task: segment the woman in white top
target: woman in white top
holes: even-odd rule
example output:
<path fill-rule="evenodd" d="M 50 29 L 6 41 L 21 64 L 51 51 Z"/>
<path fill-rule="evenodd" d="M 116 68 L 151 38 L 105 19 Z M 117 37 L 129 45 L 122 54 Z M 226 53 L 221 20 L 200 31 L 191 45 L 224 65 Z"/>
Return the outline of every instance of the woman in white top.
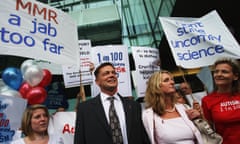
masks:
<path fill-rule="evenodd" d="M 24 137 L 19 139 L 12 142 L 10 143 L 13 144 L 64 144 L 63 140 L 60 136 L 54 135 L 49 135 L 48 132 L 48 127 L 49 121 L 50 115 L 49 117 L 48 109 L 43 105 L 35 104 L 37 105 L 32 105 L 27 108 L 23 114 L 23 116 L 21 126 L 22 133 L 24 134 Z"/>
<path fill-rule="evenodd" d="M 193 119 L 200 116 L 200 114 L 197 110 L 191 109 L 187 109 L 184 105 L 177 102 L 175 94 L 176 94 L 173 77 L 170 72 L 162 70 L 163 71 L 156 72 L 149 78 L 147 86 L 145 98 L 144 99 L 146 104 L 146 108 L 143 112 L 143 121 L 144 125 L 152 144 L 201 144 L 203 143 L 200 132 L 198 130 L 194 125 L 190 119 Z"/>

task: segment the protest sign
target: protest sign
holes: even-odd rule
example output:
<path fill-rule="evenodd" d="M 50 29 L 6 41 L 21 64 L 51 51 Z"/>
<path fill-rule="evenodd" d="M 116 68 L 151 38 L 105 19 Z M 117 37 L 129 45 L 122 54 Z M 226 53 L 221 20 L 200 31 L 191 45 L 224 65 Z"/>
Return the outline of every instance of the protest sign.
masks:
<path fill-rule="evenodd" d="M 2 0 L 0 4 L 0 15 L 1 19 L 0 24 L 0 46 L 1 44 L 0 53 L 2 55 L 13 55 L 17 56 L 33 58 L 39 60 L 43 60 L 63 65 L 79 65 L 78 41 L 77 26 L 73 19 L 68 15 L 60 10 L 41 3 L 36 1 L 28 0 Z"/>
<path fill-rule="evenodd" d="M 76 116 L 76 112 L 58 112 L 52 116 L 49 123 L 49 128 L 48 130 L 49 134 L 56 134 L 62 137 L 63 139 L 63 143 L 66 144 L 73 144 L 74 139 L 75 125 Z"/>
<path fill-rule="evenodd" d="M 67 100 L 67 96 L 65 95 L 64 86 L 63 82 L 59 81 L 55 81 L 57 80 L 53 81 L 52 82 L 52 83 L 46 87 L 47 93 L 47 97 L 44 102 L 43 104 L 47 106 L 48 109 L 56 109 L 61 108 L 68 109 L 69 105 L 68 101 Z"/>
<path fill-rule="evenodd" d="M 112 62 L 115 67 L 116 71 L 118 75 L 118 92 L 123 96 L 127 97 L 132 96 L 132 92 L 130 74 L 129 60 L 128 53 L 128 47 L 123 45 L 111 45 L 107 46 L 100 46 L 92 47 L 92 58 L 95 68 L 101 64 L 101 63 L 108 62 Z M 92 95 L 95 96 L 100 92 L 99 87 L 95 84 L 97 83 L 93 82 L 92 91 Z M 95 78 L 96 77 L 92 78 L 95 79 Z"/>
<path fill-rule="evenodd" d="M 149 47 L 132 47 L 132 52 L 135 64 L 136 70 L 134 73 L 132 73 L 136 89 L 137 95 L 139 97 L 143 97 L 145 96 L 146 84 L 150 76 L 156 71 L 160 70 L 160 62 L 159 53 L 158 49 Z"/>
<path fill-rule="evenodd" d="M 211 65 L 218 59 L 222 57 L 228 57 L 237 59 L 240 58 L 240 49 L 239 45 L 231 33 L 223 22 L 220 17 L 216 11 L 213 11 L 208 14 L 200 18 L 191 18 L 169 17 L 160 17 L 160 21 L 162 25 L 164 31 L 167 38 L 168 43 L 170 47 L 175 61 L 178 66 L 185 68 L 195 68 L 207 66 Z"/>
<path fill-rule="evenodd" d="M 19 138 L 19 136 L 17 136 L 17 131 L 21 126 L 21 121 L 22 115 L 27 105 L 27 101 L 25 99 L 11 96 L 8 96 L 0 95 L 0 144 L 9 144 L 15 138 Z"/>
<path fill-rule="evenodd" d="M 90 69 L 90 66 L 92 62 L 91 57 L 91 41 L 89 40 L 79 40 L 79 48 L 78 52 L 80 55 L 79 59 L 80 61 L 80 68 L 76 66 L 62 66 L 64 82 L 64 84 L 66 88 L 80 86 L 80 83 L 84 85 L 86 85 L 91 84 L 93 79 L 92 76 Z"/>

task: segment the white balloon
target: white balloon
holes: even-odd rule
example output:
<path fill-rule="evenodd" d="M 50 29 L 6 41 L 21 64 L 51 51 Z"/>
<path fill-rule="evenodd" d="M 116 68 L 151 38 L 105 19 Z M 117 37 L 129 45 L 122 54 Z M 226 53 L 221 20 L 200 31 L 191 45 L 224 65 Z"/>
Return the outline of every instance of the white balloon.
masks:
<path fill-rule="evenodd" d="M 36 86 L 42 81 L 43 77 L 43 70 L 37 65 L 32 65 L 30 66 L 24 71 L 23 76 L 24 80 L 30 85 L 32 86 Z"/>
<path fill-rule="evenodd" d="M 29 60 L 25 60 L 21 65 L 21 69 L 20 67 L 22 74 L 25 73 L 26 69 L 31 66 L 33 65 L 37 65 L 36 61 L 35 61 L 32 59 L 27 59 Z"/>

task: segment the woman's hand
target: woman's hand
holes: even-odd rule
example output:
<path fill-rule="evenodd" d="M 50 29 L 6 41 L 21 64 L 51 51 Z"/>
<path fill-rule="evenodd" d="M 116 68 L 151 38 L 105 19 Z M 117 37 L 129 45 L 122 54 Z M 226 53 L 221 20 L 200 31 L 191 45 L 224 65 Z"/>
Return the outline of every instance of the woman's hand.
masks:
<path fill-rule="evenodd" d="M 197 119 L 195 118 L 200 118 L 201 116 L 200 112 L 198 110 L 194 109 L 187 109 L 186 112 L 190 120 Z"/>
<path fill-rule="evenodd" d="M 200 102 L 198 102 L 195 100 L 194 99 L 192 106 L 193 104 L 193 109 L 195 109 L 199 111 L 200 113 L 201 109 L 201 105 L 198 103 Z"/>

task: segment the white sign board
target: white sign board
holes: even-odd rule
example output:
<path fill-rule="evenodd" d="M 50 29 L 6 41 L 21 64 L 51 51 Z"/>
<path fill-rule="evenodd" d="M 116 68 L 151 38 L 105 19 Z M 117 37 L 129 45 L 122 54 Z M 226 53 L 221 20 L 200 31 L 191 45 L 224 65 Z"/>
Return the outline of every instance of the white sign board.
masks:
<path fill-rule="evenodd" d="M 27 101 L 25 99 L 11 96 L 6 96 L 0 95 L 0 121 L 1 119 L 0 128 L 0 144 L 9 144 L 15 137 L 18 138 L 19 138 L 17 131 L 21 126 L 21 121 L 23 113 L 27 105 Z"/>
<path fill-rule="evenodd" d="M 90 70 L 90 66 L 92 62 L 91 57 L 91 41 L 89 40 L 79 40 L 79 44 L 80 64 L 80 71 L 79 68 L 76 66 L 62 66 L 63 72 L 64 84 L 66 88 L 80 86 L 80 83 L 84 85 L 91 84 L 93 79 L 92 74 Z"/>
<path fill-rule="evenodd" d="M 50 134 L 60 135 L 63 139 L 64 144 L 73 144 L 74 139 L 75 125 L 76 116 L 76 112 L 58 112 L 52 116 L 49 122 L 49 126 L 48 131 Z"/>
<path fill-rule="evenodd" d="M 0 46 L 1 44 L 0 53 L 2 55 L 13 55 L 17 56 L 33 58 L 34 59 L 43 60 L 63 65 L 79 65 L 78 41 L 77 26 L 73 19 L 68 15 L 60 10 L 57 9 L 33 0 L 1 0 L 0 7 L 0 19 L 1 17 L 0 26 Z"/>
<path fill-rule="evenodd" d="M 138 97 L 144 97 L 145 95 L 146 85 L 149 78 L 154 72 L 160 70 L 160 62 L 159 53 L 158 49 L 149 47 L 132 47 L 132 52 L 135 64 L 136 71 L 133 73 L 132 73 L 135 85 L 136 91 Z"/>
<path fill-rule="evenodd" d="M 95 66 L 95 68 L 102 63 L 107 62 L 112 62 L 115 67 L 116 71 L 118 74 L 118 92 L 123 96 L 127 97 L 132 96 L 132 92 L 130 74 L 129 60 L 128 53 L 128 47 L 123 45 L 111 45 L 107 46 L 100 46 L 92 47 L 92 59 Z M 93 82 L 92 95 L 95 96 L 100 92 L 99 87 L 95 84 L 97 83 Z"/>
<path fill-rule="evenodd" d="M 228 57 L 237 59 L 240 58 L 240 49 L 239 45 L 232 35 L 231 33 L 223 22 L 220 17 L 216 11 L 213 11 L 208 14 L 200 18 L 190 18 L 168 17 L 160 17 L 160 21 L 166 36 L 174 58 L 177 65 L 186 68 L 195 68 L 207 66 L 211 65 L 218 59 L 222 57 Z"/>

